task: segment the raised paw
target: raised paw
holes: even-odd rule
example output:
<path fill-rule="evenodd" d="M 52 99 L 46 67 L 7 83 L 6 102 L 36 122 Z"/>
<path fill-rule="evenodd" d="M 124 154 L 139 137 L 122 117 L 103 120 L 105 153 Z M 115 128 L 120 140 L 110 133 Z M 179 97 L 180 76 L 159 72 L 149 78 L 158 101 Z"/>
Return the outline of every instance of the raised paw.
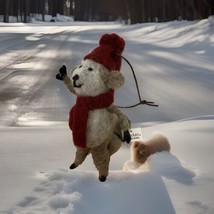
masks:
<path fill-rule="evenodd" d="M 59 73 L 56 75 L 56 79 L 61 80 L 61 81 L 64 80 L 64 79 L 67 75 L 67 69 L 65 65 L 64 65 L 59 69 Z"/>

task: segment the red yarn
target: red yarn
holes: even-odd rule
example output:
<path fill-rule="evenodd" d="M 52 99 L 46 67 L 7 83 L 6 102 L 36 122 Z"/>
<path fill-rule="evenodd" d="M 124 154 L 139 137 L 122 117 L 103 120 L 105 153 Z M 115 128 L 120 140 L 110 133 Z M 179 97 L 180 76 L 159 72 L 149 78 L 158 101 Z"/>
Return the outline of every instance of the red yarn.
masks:
<path fill-rule="evenodd" d="M 113 90 L 109 90 L 109 91 L 100 95 L 94 97 L 86 96 L 77 96 L 76 104 L 74 105 L 70 111 L 69 120 L 69 126 L 72 131 L 74 145 L 78 146 L 79 147 L 86 148 L 86 139 L 87 123 L 89 111 L 97 109 L 101 109 L 109 107 L 113 102 L 114 100 L 114 92 Z"/>
<path fill-rule="evenodd" d="M 121 59 L 120 55 L 121 55 L 124 49 L 125 45 L 125 41 L 121 37 L 114 33 L 112 34 L 105 34 L 101 37 L 99 42 L 99 46 L 93 50 L 83 58 L 85 59 L 83 60 L 90 59 L 105 66 L 108 70 L 117 70 L 119 71 L 121 67 Z"/>

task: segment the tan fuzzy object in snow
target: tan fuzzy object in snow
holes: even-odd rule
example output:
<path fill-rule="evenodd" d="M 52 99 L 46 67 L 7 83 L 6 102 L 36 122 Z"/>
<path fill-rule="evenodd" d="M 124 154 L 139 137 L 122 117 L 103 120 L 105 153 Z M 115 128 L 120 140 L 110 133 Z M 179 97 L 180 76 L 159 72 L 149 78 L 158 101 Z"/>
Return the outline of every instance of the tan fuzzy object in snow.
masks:
<path fill-rule="evenodd" d="M 71 110 L 70 113 L 69 125 L 72 131 L 73 141 L 76 148 L 76 153 L 74 161 L 70 167 L 71 170 L 83 163 L 88 154 L 92 154 L 93 162 L 99 173 L 99 181 L 105 181 L 109 173 L 110 156 L 117 152 L 120 147 L 123 140 L 123 133 L 130 128 L 130 121 L 117 107 L 113 105 L 114 97 L 114 90 L 120 88 L 124 83 L 124 77 L 121 72 L 119 72 L 121 64 L 121 58 L 118 54 L 122 53 L 125 43 L 122 38 L 115 34 L 106 34 L 101 37 L 99 44 L 101 45 L 84 57 L 80 64 L 73 69 L 68 76 L 65 66 L 60 69 L 59 73 L 56 77 L 64 82 L 66 86 L 73 94 L 77 95 L 76 103 Z"/>
<path fill-rule="evenodd" d="M 150 139 L 142 141 L 134 141 L 131 146 L 131 160 L 141 164 L 144 164 L 149 156 L 157 152 L 167 151 L 170 152 L 170 145 L 168 141 L 167 137 L 162 134 L 157 134 L 153 136 Z"/>

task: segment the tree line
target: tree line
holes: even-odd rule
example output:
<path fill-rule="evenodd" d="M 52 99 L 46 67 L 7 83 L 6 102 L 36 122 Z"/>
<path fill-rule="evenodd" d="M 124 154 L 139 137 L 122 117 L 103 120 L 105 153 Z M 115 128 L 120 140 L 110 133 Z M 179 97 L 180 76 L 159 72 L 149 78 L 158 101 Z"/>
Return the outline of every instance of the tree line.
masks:
<path fill-rule="evenodd" d="M 58 13 L 63 15 L 64 13 L 65 15 L 64 9 L 65 5 L 67 5 L 68 0 L 18 0 L 0 0 L 0 15 L 3 15 L 3 21 L 5 22 L 9 22 L 9 16 L 12 16 L 17 17 L 17 21 L 24 22 L 28 22 L 30 21 L 30 17 L 35 14 L 40 14 L 42 15 L 42 19 L 44 22 L 44 17 L 46 14 L 54 16 Z M 71 13 L 67 14 L 66 15 L 71 15 Z M 71 1 L 69 0 L 69 2 L 73 2 Z"/>
<path fill-rule="evenodd" d="M 122 20 L 130 24 L 146 22 L 162 22 L 174 20 L 193 20 L 206 18 L 214 13 L 214 0 L 0 0 L 0 13 L 3 17 L 3 22 L 9 22 L 9 16 L 17 17 L 17 21 L 25 22 L 29 22 L 32 14 L 41 14 L 43 21 L 46 14 L 54 16 L 58 13 L 62 15 L 73 16 L 75 21 L 109 21 Z"/>

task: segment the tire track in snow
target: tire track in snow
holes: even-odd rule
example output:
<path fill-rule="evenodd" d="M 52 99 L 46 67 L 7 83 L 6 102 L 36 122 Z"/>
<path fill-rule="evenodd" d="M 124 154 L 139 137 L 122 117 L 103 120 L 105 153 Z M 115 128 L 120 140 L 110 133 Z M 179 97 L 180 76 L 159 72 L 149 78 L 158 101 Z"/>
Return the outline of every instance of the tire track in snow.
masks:
<path fill-rule="evenodd" d="M 1 82 L 0 95 L 0 100 L 1 122 L 5 123 L 10 126 L 15 126 L 19 125 L 20 118 L 25 119 L 25 115 L 35 115 L 42 111 L 43 108 L 48 108 L 52 103 L 52 107 L 54 110 L 54 102 L 56 94 L 56 90 L 53 90 L 53 77 L 55 81 L 55 74 L 53 74 L 53 68 L 57 73 L 58 64 L 63 64 L 60 62 L 64 62 L 64 57 L 63 53 L 69 48 L 68 39 L 77 29 L 70 31 L 64 30 L 55 34 L 48 35 L 47 39 L 47 34 L 36 43 L 31 44 L 31 47 L 34 47 L 40 43 L 44 40 L 46 47 L 38 50 L 38 48 L 29 55 L 28 55 L 24 54 L 15 60 L 7 66 L 8 68 L 20 61 L 20 64 L 28 62 L 33 64 L 34 66 L 31 71 L 25 71 L 22 69 L 18 69 L 14 70 L 0 81 Z M 44 67 L 38 69 L 34 68 L 38 65 Z M 26 86 L 22 79 L 26 80 Z M 45 93 L 48 97 L 45 99 L 44 95 Z M 49 103 L 44 102 L 47 100 L 51 102 Z M 56 110 L 52 113 L 56 115 Z M 50 112 L 52 110 L 48 109 L 46 110 Z M 36 106 L 36 104 L 40 105 L 42 106 Z M 64 35 L 63 39 L 60 38 Z M 21 84 L 18 84 L 20 80 Z M 23 58 L 24 55 L 27 57 Z M 47 87 L 48 83 L 50 85 Z M 44 54 L 44 58 L 42 57 Z"/>

